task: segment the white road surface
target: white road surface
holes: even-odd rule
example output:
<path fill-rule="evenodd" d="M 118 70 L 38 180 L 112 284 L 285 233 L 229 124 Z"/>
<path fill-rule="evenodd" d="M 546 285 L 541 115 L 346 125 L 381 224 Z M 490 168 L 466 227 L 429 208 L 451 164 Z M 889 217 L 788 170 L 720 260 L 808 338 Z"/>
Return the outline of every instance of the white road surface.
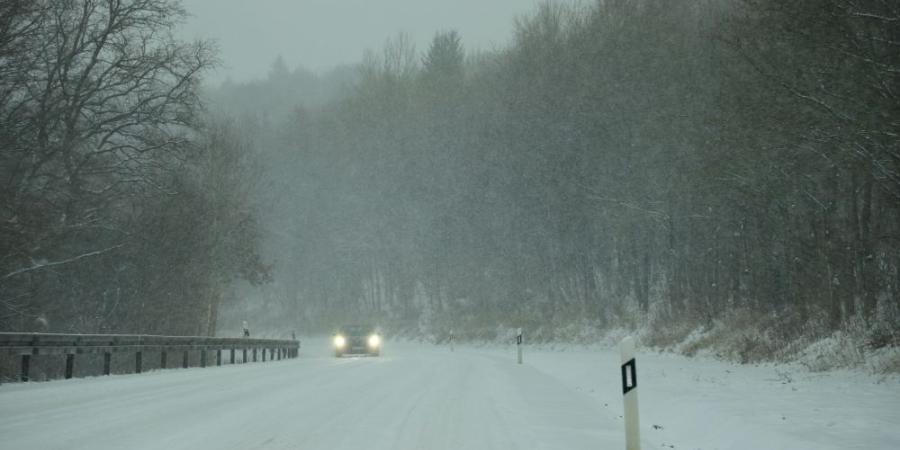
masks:
<path fill-rule="evenodd" d="M 160 371 L 138 375 L 0 386 L 0 448 L 5 449 L 361 449 L 573 449 L 620 448 L 618 425 L 603 421 L 600 407 L 538 371 L 497 356 L 482 353 L 403 345 L 385 350 L 382 358 L 333 358 L 323 351 L 311 356 L 307 350 L 299 359 L 216 368 Z"/>
<path fill-rule="evenodd" d="M 567 349 L 526 351 L 525 364 L 517 366 L 513 348 L 458 348 L 452 354 L 447 347 L 388 343 L 382 358 L 332 358 L 324 340 L 305 343 L 300 359 L 201 369 L 156 371 L 150 373 L 0 386 L 0 450 L 151 449 L 579 449 L 624 449 L 617 354 L 611 350 Z M 879 379 L 859 373 L 811 374 L 784 372 L 790 368 L 735 366 L 717 361 L 653 354 L 639 356 L 638 368 L 644 449 L 790 449 L 900 449 L 900 383 L 895 379 Z"/>

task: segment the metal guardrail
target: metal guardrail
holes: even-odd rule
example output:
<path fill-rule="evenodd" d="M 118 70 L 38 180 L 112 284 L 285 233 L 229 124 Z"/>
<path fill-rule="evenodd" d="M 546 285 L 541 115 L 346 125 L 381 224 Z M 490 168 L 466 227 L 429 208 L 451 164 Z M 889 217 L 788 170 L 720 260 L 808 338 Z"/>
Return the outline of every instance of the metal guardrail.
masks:
<path fill-rule="evenodd" d="M 223 351 L 229 352 L 230 365 L 236 362 L 235 353 L 240 350 L 242 354 L 241 362 L 248 362 L 248 355 L 252 355 L 252 361 L 256 363 L 261 355 L 261 361 L 271 361 L 299 357 L 300 342 L 296 340 L 255 339 L 247 338 L 222 338 L 178 336 L 132 335 L 103 335 L 0 332 L 0 354 L 19 356 L 20 380 L 28 382 L 32 356 L 43 355 L 65 355 L 65 378 L 72 378 L 75 358 L 79 354 L 104 354 L 102 375 L 110 375 L 112 353 L 134 353 L 134 373 L 143 372 L 143 357 L 145 351 L 158 351 L 160 355 L 160 368 L 164 369 L 169 368 L 168 355 L 174 352 L 181 352 L 181 367 L 186 368 L 190 366 L 190 352 L 200 352 L 200 367 L 206 367 L 210 353 L 214 351 L 215 365 L 223 365 Z"/>

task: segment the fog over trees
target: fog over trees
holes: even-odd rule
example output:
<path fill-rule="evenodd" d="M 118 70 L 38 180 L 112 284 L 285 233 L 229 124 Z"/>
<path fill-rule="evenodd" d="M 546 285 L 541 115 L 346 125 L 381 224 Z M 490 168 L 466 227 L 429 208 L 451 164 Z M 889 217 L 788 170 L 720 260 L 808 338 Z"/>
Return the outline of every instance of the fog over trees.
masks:
<path fill-rule="evenodd" d="M 842 330 L 871 348 L 900 344 L 900 8 L 889 0 L 727 1 L 604 0 L 577 6 L 545 2 L 517 21 L 507 46 L 491 52 L 466 50 L 466 37 L 451 29 L 437 30 L 430 46 L 419 50 L 401 33 L 365 54 L 358 65 L 317 74 L 275 60 L 266 80 L 223 84 L 199 95 L 199 77 L 216 62 L 208 42 L 184 43 L 169 37 L 184 12 L 167 0 L 120 2 L 3 2 L 0 42 L 0 172 L 4 186 L 0 200 L 0 329 L 23 329 L 45 315 L 54 330 L 214 334 L 219 316 L 314 334 L 362 317 L 392 332 L 443 340 L 451 328 L 461 338 L 501 338 L 505 327 L 526 327 L 536 339 L 571 339 L 618 328 L 645 330 L 645 343 L 667 347 L 699 329 L 729 351 L 744 362 L 792 355 L 811 342 Z"/>

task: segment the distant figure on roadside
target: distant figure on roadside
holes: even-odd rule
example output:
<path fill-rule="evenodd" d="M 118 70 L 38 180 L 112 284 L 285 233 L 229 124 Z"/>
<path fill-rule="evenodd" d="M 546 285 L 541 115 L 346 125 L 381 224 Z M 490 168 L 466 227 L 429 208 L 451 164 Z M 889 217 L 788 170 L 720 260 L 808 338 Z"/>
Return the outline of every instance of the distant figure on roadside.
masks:
<path fill-rule="evenodd" d="M 250 335 L 248 324 L 246 320 L 244 320 L 242 325 L 243 329 L 243 336 L 245 337 L 249 337 Z"/>

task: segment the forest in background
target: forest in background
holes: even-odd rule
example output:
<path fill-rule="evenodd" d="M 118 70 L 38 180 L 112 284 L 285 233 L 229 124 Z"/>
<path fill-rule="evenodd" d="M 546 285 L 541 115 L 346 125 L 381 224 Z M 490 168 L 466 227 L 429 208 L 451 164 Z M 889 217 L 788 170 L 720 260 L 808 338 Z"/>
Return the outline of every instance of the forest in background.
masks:
<path fill-rule="evenodd" d="M 852 353 L 900 343 L 900 244 L 900 8 L 886 0 L 781 2 L 776 0 L 698 1 L 673 4 L 662 0 L 606 0 L 582 7 L 545 2 L 530 16 L 517 18 L 515 35 L 502 50 L 466 54 L 463 37 L 451 30 L 438 31 L 429 47 L 419 52 L 402 33 L 389 39 L 382 49 L 368 52 L 354 75 L 341 70 L 343 89 L 300 69 L 291 72 L 279 58 L 264 81 L 224 86 L 211 95 L 220 106 L 241 115 L 265 152 L 264 213 L 267 252 L 275 260 L 274 279 L 257 302 L 237 303 L 233 314 L 310 333 L 328 331 L 346 321 L 371 320 L 397 332 L 443 341 L 450 331 L 471 339 L 497 339 L 509 328 L 524 326 L 535 340 L 583 340 L 599 330 L 641 329 L 645 343 L 665 347 L 690 341 L 683 351 L 711 348 L 741 361 L 793 358 L 820 339 L 844 335 Z M 323 103 L 322 88 L 335 95 Z"/>
<path fill-rule="evenodd" d="M 548 2 L 518 20 L 508 45 L 492 51 L 466 52 L 464 35 L 440 29 L 427 49 L 416 49 L 402 33 L 364 55 L 362 62 L 319 75 L 275 61 L 267 79 L 201 89 L 202 75 L 217 66 L 214 44 L 173 38 L 186 13 L 176 0 L 43 2 L 3 0 L 0 6 L 0 330 L 228 335 L 246 318 L 253 327 L 321 333 L 348 322 L 374 321 L 388 332 L 444 341 L 451 329 L 462 339 L 503 339 L 510 328 L 526 327 L 532 340 L 587 341 L 617 329 L 639 330 L 644 344 L 692 353 L 705 347 L 743 362 L 795 358 L 824 338 L 846 347 L 846 364 L 855 364 L 863 351 L 898 347 L 900 337 L 900 8 L 889 0 L 729 1 L 602 0 L 577 6 Z"/>

